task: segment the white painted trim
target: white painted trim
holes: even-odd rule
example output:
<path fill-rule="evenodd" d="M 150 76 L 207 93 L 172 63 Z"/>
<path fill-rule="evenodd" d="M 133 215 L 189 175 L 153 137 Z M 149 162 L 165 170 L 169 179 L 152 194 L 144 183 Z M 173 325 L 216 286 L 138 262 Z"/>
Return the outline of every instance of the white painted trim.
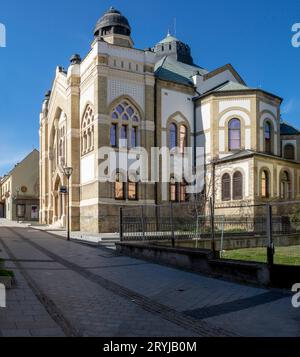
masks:
<path fill-rule="evenodd" d="M 265 120 L 269 120 L 273 123 L 274 127 L 274 131 L 277 132 L 278 132 L 278 125 L 276 117 L 272 115 L 269 113 L 264 113 L 261 117 L 260 122 L 260 126 L 263 130 L 264 128 L 264 124 Z"/>
<path fill-rule="evenodd" d="M 224 114 L 219 121 L 219 127 L 225 127 L 225 124 L 228 118 L 237 116 L 243 118 L 245 126 L 251 126 L 251 120 L 248 114 L 243 111 L 237 110 L 233 110 Z"/>

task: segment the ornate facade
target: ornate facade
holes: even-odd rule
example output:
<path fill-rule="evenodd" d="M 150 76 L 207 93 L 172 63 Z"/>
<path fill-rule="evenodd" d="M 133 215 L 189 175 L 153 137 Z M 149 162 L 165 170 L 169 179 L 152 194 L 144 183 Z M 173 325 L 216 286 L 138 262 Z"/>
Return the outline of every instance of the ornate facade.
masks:
<path fill-rule="evenodd" d="M 281 98 L 260 89 L 249 88 L 230 63 L 211 72 L 194 64 L 190 47 L 169 34 L 165 39 L 152 48 L 140 50 L 134 48 L 129 21 L 118 11 L 112 8 L 97 22 L 90 53 L 82 60 L 79 55 L 73 55 L 68 71 L 58 66 L 51 91 L 46 95 L 40 118 L 40 217 L 42 223 L 65 225 L 66 201 L 59 188 L 67 184 L 62 170 L 65 165 L 75 168 L 71 180 L 70 202 L 72 221 L 72 229 L 90 232 L 117 231 L 119 211 L 121 206 L 161 203 L 172 201 L 183 201 L 187 199 L 185 183 L 138 183 L 131 176 L 124 180 L 124 173 L 116 172 L 115 183 L 100 183 L 98 168 L 103 158 L 99 155 L 99 149 L 106 146 L 119 150 L 124 146 L 131 148 L 141 146 L 150 153 L 153 147 L 200 147 L 205 149 L 206 176 L 207 184 L 211 180 L 212 162 L 215 168 L 216 202 L 217 207 L 234 205 L 242 201 L 250 204 L 272 199 L 294 200 L 300 192 L 300 132 L 280 120 Z"/>

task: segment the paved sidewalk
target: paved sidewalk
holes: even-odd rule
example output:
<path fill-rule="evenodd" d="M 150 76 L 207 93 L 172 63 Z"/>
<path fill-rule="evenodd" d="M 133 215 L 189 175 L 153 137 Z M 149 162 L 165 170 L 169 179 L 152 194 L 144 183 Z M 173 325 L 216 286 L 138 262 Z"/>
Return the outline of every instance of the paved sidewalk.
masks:
<path fill-rule="evenodd" d="M 95 234 L 83 232 L 71 232 L 70 237 L 74 241 L 96 245 L 99 245 L 109 249 L 116 250 L 115 243 L 120 241 L 119 233 L 103 233 Z M 67 233 L 65 229 L 57 228 L 53 226 L 46 225 L 42 225 L 36 222 L 20 222 L 12 221 L 5 219 L 0 219 L 0 226 L 16 227 L 29 228 L 37 230 L 46 232 L 63 238 L 67 238 Z"/>
<path fill-rule="evenodd" d="M 13 289 L 7 292 L 7 309 L 0 309 L 0 337 L 61 337 L 65 336 L 61 329 L 51 318 L 42 304 L 40 304 L 38 300 L 20 272 L 19 272 L 14 263 L 11 262 L 6 264 L 9 268 L 14 270 L 17 284 Z M 0 244 L 0 258 L 9 259 L 9 257 Z"/>
<path fill-rule="evenodd" d="M 110 233 L 94 234 L 83 232 L 71 232 L 70 236 L 72 240 L 77 241 L 85 242 L 97 245 L 101 245 L 110 249 L 116 250 L 115 243 L 120 241 L 120 237 L 118 233 Z M 41 225 L 32 223 L 34 224 L 29 224 L 25 225 L 35 229 L 47 232 L 51 234 L 54 234 L 58 236 L 66 238 L 67 234 L 66 230 L 52 227 L 54 226 Z M 14 225 L 14 223 L 11 224 Z"/>
<path fill-rule="evenodd" d="M 93 336 L 223 336 L 229 335 L 252 336 L 300 336 L 300 309 L 294 309 L 291 304 L 291 294 L 283 291 L 261 289 L 253 287 L 210 278 L 118 255 L 114 252 L 106 249 L 86 246 L 54 237 L 45 232 L 22 227 L 0 228 L 0 242 L 2 250 L 13 254 L 22 270 L 36 288 L 34 296 L 41 294 L 44 298 L 21 307 L 32 312 L 32 305 L 39 309 L 39 313 L 46 312 L 50 330 L 46 332 L 58 335 L 62 332 L 66 335 Z M 10 321 L 9 310 L 0 310 L 0 329 L 3 334 L 34 334 L 35 324 L 29 325 L 25 332 L 16 322 L 23 317 L 23 311 L 17 310 L 14 317 L 14 325 L 10 329 L 2 328 L 1 321 Z M 22 278 L 17 272 L 18 289 L 22 290 L 25 297 L 29 296 L 28 279 L 22 283 Z M 14 289 L 8 292 L 8 302 L 11 303 Z M 8 263 L 15 269 L 14 263 Z"/>

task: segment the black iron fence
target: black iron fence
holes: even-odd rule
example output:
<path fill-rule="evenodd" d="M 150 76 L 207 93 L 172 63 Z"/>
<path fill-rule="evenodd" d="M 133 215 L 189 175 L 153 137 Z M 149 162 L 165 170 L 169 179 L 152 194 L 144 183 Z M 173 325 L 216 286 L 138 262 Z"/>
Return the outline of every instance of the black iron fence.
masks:
<path fill-rule="evenodd" d="M 147 240 L 192 239 L 210 238 L 213 232 L 216 237 L 221 236 L 227 237 L 238 236 L 267 236 L 268 212 L 267 205 L 259 205 L 215 208 L 212 223 L 212 216 L 208 208 L 199 208 L 192 204 L 168 204 L 166 205 L 153 205 L 121 208 L 120 226 L 121 238 L 124 241 Z M 276 235 L 283 234 L 291 234 L 300 232 L 300 213 L 298 219 L 289 207 L 290 214 L 285 210 L 285 215 L 279 215 L 278 207 L 274 205 L 272 208 L 272 233 Z"/>
<path fill-rule="evenodd" d="M 194 248 L 204 247 L 220 253 L 222 257 L 229 259 L 249 260 L 273 264 L 275 255 L 276 261 L 283 264 L 300 264 L 300 202 L 273 202 L 269 204 L 259 204 L 255 205 L 245 204 L 238 206 L 214 207 L 206 202 L 205 206 L 194 203 L 154 205 L 122 208 L 120 216 L 120 231 L 121 241 L 155 241 L 174 246 Z"/>
<path fill-rule="evenodd" d="M 197 225 L 196 220 L 197 214 L 195 209 L 191 205 L 185 204 L 178 205 L 174 204 L 168 205 L 154 205 L 134 207 L 122 208 L 120 211 L 120 223 L 121 241 L 148 240 L 167 240 L 176 238 L 177 239 L 192 239 L 197 237 Z"/>

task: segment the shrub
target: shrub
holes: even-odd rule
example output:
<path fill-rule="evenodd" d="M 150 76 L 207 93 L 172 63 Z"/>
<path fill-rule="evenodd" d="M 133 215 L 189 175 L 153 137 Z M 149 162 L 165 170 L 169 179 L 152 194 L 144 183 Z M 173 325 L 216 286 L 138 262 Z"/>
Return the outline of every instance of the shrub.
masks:
<path fill-rule="evenodd" d="M 4 277 L 9 277 L 13 278 L 14 277 L 14 273 L 12 271 L 4 270 L 0 270 L 0 278 L 1 276 Z"/>

